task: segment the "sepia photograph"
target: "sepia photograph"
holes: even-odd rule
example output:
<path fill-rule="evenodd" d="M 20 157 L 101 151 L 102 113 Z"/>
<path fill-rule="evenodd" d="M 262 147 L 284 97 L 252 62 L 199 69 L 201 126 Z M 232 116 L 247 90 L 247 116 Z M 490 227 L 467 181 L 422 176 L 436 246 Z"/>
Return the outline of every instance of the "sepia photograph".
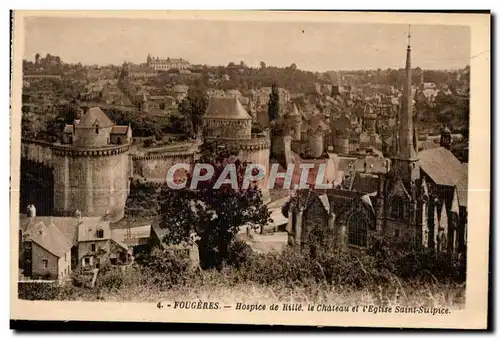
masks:
<path fill-rule="evenodd" d="M 378 13 L 236 11 L 228 12 L 152 11 L 148 12 L 16 11 L 13 15 L 11 138 L 11 318 L 33 320 L 97 320 L 381 327 L 486 328 L 488 290 L 490 122 L 489 92 L 490 15 L 482 14 Z"/>

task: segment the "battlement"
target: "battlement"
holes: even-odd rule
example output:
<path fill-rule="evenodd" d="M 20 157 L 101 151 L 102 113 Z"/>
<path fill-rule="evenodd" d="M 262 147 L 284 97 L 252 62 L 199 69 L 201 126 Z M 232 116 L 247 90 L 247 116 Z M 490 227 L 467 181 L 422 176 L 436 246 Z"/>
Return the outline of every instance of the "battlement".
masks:
<path fill-rule="evenodd" d="M 249 139 L 224 139 L 222 143 L 229 147 L 233 147 L 237 148 L 241 150 L 249 151 L 265 149 L 270 148 L 271 142 L 269 138 L 265 136 L 259 137 L 253 137 Z"/>
<path fill-rule="evenodd" d="M 131 156 L 133 161 L 152 160 L 158 160 L 175 158 L 182 157 L 187 157 L 194 156 L 194 152 L 169 152 L 167 153 L 151 155 L 143 155 L 145 156 L 133 155 Z"/>

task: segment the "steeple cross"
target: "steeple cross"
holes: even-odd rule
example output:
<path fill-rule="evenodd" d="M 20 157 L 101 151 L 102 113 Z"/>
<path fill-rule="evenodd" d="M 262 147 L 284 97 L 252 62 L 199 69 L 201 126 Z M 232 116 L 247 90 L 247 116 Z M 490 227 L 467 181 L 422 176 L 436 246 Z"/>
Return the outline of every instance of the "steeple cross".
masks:
<path fill-rule="evenodd" d="M 408 30 L 408 47 L 410 47 L 411 33 L 411 25 L 409 25 Z"/>

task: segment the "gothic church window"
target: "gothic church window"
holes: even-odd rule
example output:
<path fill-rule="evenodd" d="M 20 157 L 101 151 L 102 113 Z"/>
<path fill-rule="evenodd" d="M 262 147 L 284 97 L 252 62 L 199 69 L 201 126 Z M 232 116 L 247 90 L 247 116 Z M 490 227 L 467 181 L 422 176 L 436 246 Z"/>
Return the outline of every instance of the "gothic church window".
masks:
<path fill-rule="evenodd" d="M 352 245 L 362 247 L 367 247 L 368 229 L 368 220 L 360 215 L 359 213 L 353 213 L 347 218 L 348 237 L 348 241 L 349 245 Z"/>
<path fill-rule="evenodd" d="M 392 219 L 399 220 L 405 220 L 405 206 L 404 201 L 402 198 L 396 197 L 392 199 L 390 207 L 390 216 Z"/>

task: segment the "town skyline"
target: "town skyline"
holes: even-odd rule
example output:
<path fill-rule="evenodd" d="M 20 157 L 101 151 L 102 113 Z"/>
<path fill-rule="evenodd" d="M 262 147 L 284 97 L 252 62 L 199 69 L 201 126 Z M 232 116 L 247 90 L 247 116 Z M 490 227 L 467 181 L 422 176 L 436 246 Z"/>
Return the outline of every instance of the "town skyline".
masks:
<path fill-rule="evenodd" d="M 60 18 L 41 17 L 26 19 L 26 30 L 24 59 L 33 60 L 36 53 L 58 55 L 64 62 L 91 65 L 120 65 L 124 62 L 145 63 L 147 55 L 163 58 L 182 58 L 193 64 L 213 66 L 224 66 L 232 62 L 237 64 L 242 60 L 248 67 L 259 67 L 262 60 L 267 66 L 286 67 L 295 63 L 299 69 L 316 72 L 391 69 L 403 68 L 407 42 L 408 25 L 394 24 L 311 23 L 198 21 L 195 26 L 189 20 L 160 20 L 97 18 Z M 470 29 L 464 26 L 411 25 L 412 64 L 416 67 L 432 70 L 445 70 L 462 69 L 470 63 Z M 148 32 L 151 41 L 156 42 L 144 47 L 144 31 Z M 161 40 L 169 42 L 164 44 L 157 44 Z M 428 39 L 431 34 L 435 39 Z"/>

